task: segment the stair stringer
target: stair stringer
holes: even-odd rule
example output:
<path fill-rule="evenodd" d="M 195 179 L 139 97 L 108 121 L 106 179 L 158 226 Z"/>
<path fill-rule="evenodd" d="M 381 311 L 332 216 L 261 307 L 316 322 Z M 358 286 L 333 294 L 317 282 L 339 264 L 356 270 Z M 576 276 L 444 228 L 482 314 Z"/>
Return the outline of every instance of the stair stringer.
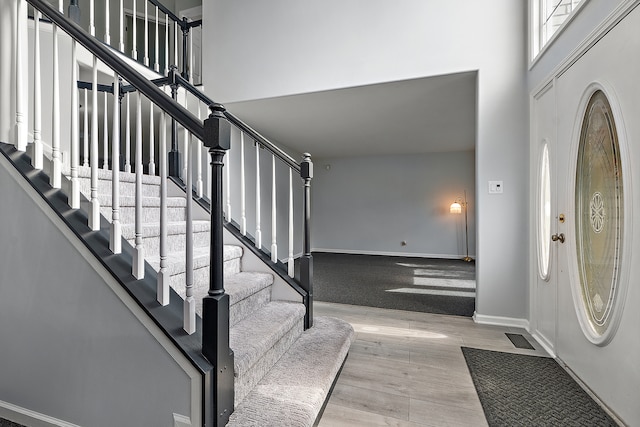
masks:
<path fill-rule="evenodd" d="M 0 228 L 0 241 L 12 243 L 0 260 L 2 275 L 0 306 L 2 317 L 0 336 L 3 346 L 3 362 L 0 366 L 2 384 L 12 386 L 8 389 L 1 388 L 0 415 L 16 411 L 38 423 L 41 418 L 62 420 L 80 425 L 175 425 L 175 419 L 189 419 L 192 425 L 203 425 L 203 392 L 207 384 L 206 360 L 196 361 L 167 334 L 166 321 L 158 318 L 158 311 L 171 308 L 157 307 L 153 316 L 140 298 L 144 284 L 131 278 L 134 286 L 128 286 L 117 279 L 109 265 L 122 264 L 121 256 L 96 257 L 97 243 L 107 244 L 106 220 L 98 233 L 70 228 L 70 223 L 87 221 L 84 213 L 66 208 L 66 194 L 49 188 L 46 174 L 31 169 L 25 156 L 2 144 L 2 152 L 10 158 L 0 155 L 0 197 L 13 202 L 0 205 L 0 219 L 8 226 Z M 53 385 L 65 393 L 51 393 Z"/>

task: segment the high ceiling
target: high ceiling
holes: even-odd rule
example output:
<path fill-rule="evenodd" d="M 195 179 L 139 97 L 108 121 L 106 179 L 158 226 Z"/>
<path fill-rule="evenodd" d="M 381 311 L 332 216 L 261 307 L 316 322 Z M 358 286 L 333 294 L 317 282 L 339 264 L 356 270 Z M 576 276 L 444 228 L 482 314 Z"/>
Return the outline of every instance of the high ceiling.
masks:
<path fill-rule="evenodd" d="M 309 152 L 316 158 L 402 154 L 473 150 L 475 146 L 476 120 L 476 72 L 459 73 L 333 90 L 226 104 L 227 108 L 270 140 L 300 152 Z"/>

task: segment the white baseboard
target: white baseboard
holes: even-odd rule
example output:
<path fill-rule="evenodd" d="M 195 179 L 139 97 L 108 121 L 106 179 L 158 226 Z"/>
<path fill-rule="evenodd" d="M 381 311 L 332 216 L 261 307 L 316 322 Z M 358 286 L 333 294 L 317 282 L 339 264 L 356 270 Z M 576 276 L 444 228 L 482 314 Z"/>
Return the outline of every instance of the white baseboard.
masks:
<path fill-rule="evenodd" d="M 81 427 L 74 424 L 64 421 L 24 408 L 12 404 L 4 401 L 0 401 L 0 417 L 1 417 L 16 423 L 33 427 Z"/>
<path fill-rule="evenodd" d="M 529 321 L 526 319 L 484 315 L 474 312 L 473 319 L 476 323 L 481 324 L 521 328 L 528 330 L 529 326 Z"/>
<path fill-rule="evenodd" d="M 536 342 L 541 346 L 542 346 L 547 353 L 554 358 L 558 357 L 557 356 L 553 347 L 554 347 L 545 337 L 536 332 L 535 332 L 530 335 L 536 340 Z"/>
<path fill-rule="evenodd" d="M 312 252 L 330 253 L 347 254 L 372 255 L 405 257 L 427 258 L 446 259 L 462 259 L 464 255 L 438 254 L 417 253 L 399 252 L 376 251 L 362 250 L 340 249 L 317 248 L 313 248 Z M 470 257 L 476 259 L 473 255 Z"/>

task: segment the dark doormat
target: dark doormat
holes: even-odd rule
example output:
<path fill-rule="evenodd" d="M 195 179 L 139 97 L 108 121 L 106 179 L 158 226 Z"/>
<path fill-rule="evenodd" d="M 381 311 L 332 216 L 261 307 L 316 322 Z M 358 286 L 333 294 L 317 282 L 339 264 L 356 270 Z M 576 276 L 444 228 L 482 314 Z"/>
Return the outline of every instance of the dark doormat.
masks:
<path fill-rule="evenodd" d="M 489 426 L 617 426 L 616 422 L 588 395 L 554 359 L 542 357 L 507 353 L 461 347 L 488 422 Z"/>
<path fill-rule="evenodd" d="M 21 425 L 5 419 L 4 418 L 0 418 L 0 427 L 25 427 Z"/>

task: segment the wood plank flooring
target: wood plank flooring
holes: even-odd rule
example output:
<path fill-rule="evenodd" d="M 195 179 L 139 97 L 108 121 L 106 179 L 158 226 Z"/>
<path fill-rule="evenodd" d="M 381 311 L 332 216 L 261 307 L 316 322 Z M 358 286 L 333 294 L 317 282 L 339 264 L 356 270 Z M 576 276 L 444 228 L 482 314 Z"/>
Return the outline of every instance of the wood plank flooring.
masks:
<path fill-rule="evenodd" d="M 535 348 L 540 347 L 525 330 L 475 324 L 471 318 L 319 302 L 314 302 L 315 315 L 338 317 L 350 322 L 356 331 L 356 339 L 318 427 L 364 427 L 391 426 L 395 427 L 452 426 L 487 426 L 483 411 L 460 348 L 462 346 L 533 355 L 548 356 L 544 350 L 528 350 L 515 348 L 504 332 L 523 334 Z"/>

